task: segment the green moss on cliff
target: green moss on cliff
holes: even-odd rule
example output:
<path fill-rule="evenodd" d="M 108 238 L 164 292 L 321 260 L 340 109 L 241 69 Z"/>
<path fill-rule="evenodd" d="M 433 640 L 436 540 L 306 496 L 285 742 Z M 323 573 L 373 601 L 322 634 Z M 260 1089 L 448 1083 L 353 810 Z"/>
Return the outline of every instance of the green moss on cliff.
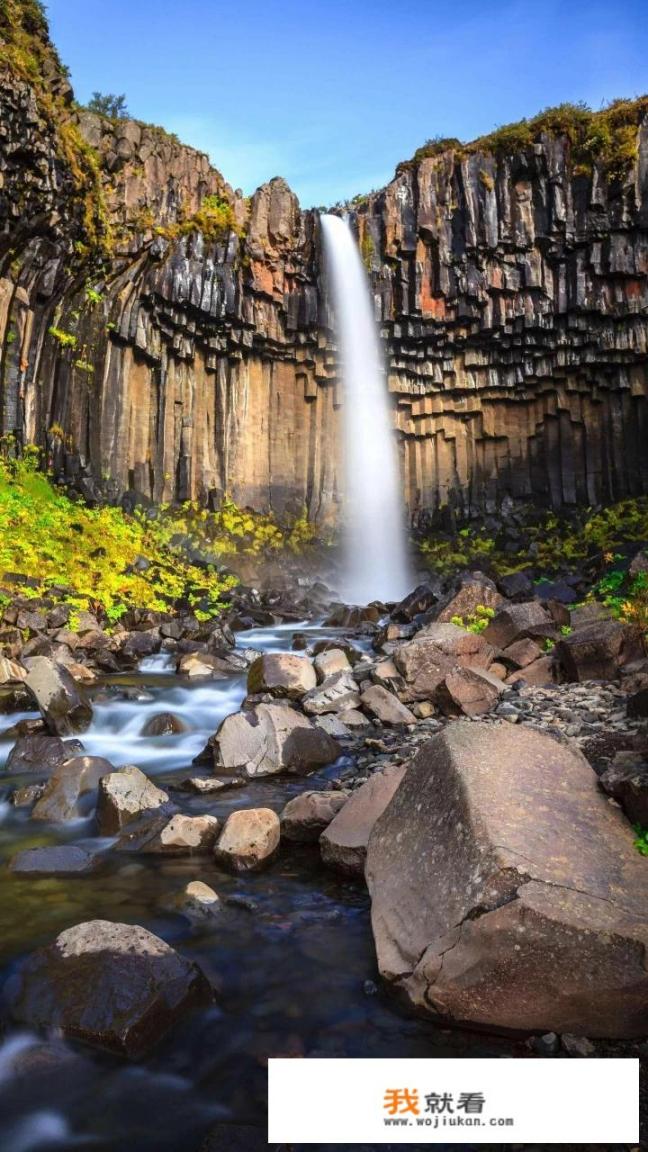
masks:
<path fill-rule="evenodd" d="M 599 165 L 610 179 L 623 179 L 631 168 L 637 157 L 637 129 L 648 112 L 648 95 L 632 100 L 616 99 L 600 111 L 593 111 L 584 103 L 564 103 L 558 106 L 545 109 L 534 117 L 500 127 L 493 132 L 468 143 L 463 143 L 453 138 L 433 138 L 415 152 L 413 159 L 399 166 L 399 170 L 404 170 L 417 164 L 424 159 L 450 152 L 462 157 L 477 153 L 490 153 L 498 157 L 507 156 L 526 150 L 546 136 L 563 137 L 569 141 L 574 175 L 590 175 L 595 164 Z"/>

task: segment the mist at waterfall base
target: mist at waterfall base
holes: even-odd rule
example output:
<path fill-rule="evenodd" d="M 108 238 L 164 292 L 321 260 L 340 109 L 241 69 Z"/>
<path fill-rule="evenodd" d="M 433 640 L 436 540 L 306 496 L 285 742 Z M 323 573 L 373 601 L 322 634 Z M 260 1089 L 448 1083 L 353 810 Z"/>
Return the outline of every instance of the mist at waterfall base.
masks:
<path fill-rule="evenodd" d="M 344 536 L 344 567 L 340 591 L 349 603 L 363 604 L 376 600 L 389 601 L 401 599 L 411 588 L 406 533 L 406 517 L 402 500 L 398 465 L 386 376 L 369 287 L 360 253 L 348 223 L 338 216 L 322 215 L 321 223 L 325 246 L 328 277 L 332 292 L 335 333 L 338 341 L 343 398 L 345 509 L 343 520 Z"/>

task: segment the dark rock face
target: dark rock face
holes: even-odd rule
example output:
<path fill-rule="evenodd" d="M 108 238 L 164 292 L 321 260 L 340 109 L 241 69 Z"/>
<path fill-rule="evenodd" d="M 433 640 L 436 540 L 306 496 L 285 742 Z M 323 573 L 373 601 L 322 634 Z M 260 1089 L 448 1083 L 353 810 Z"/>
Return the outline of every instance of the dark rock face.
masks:
<path fill-rule="evenodd" d="M 82 745 L 76 740 L 63 741 L 59 736 L 32 734 L 18 738 L 7 759 L 6 770 L 13 773 L 31 772 L 45 776 L 49 775 L 68 760 L 83 751 Z"/>
<path fill-rule="evenodd" d="M 12 859 L 9 866 L 12 873 L 21 876 L 57 876 L 84 875 L 95 871 L 99 863 L 99 857 L 76 845 L 60 845 L 49 847 L 28 849 L 18 853 Z"/>
<path fill-rule="evenodd" d="M 141 927 L 98 920 L 78 925 L 61 933 L 54 942 L 33 954 L 24 965 L 14 992 L 13 1015 L 19 1021 L 36 1028 L 60 1028 L 64 1036 L 131 1057 L 149 1049 L 189 1007 L 207 994 L 207 984 L 199 969 L 158 938 Z"/>
<path fill-rule="evenodd" d="M 620 811 L 607 802 L 587 761 L 574 746 L 527 727 L 499 724 L 486 727 L 458 721 L 430 741 L 412 761 L 394 797 L 373 828 L 367 851 L 366 876 L 372 898 L 372 922 L 380 969 L 417 1007 L 454 1020 L 508 1028 L 607 1037 L 642 1036 L 648 1026 L 648 978 L 644 962 L 648 933 L 648 909 L 642 860 L 634 848 L 632 830 Z"/>
<path fill-rule="evenodd" d="M 109 283 L 98 282 L 98 301 L 77 288 L 84 281 L 82 207 L 70 171 L 28 82 L 6 71 L 0 78 L 3 185 L 7 222 L 0 252 L 0 337 L 3 347 L 1 430 L 48 446 L 53 465 L 92 500 L 110 474 L 109 491 L 131 505 L 139 499 L 217 499 L 227 489 L 238 503 L 281 510 L 305 505 L 315 520 L 335 516 L 338 497 L 339 392 L 324 296 L 319 222 L 314 211 L 303 212 L 283 179 L 272 179 L 245 202 L 202 155 L 149 126 L 78 112 L 78 127 L 100 162 L 105 218 L 112 228 Z M 568 138 L 549 135 L 511 156 L 447 151 L 404 166 L 385 189 L 366 198 L 352 216 L 369 268 L 386 349 L 405 494 L 412 515 L 424 519 L 447 506 L 459 513 L 491 512 L 507 497 L 553 505 L 590 504 L 648 491 L 645 451 L 647 372 L 648 125 L 638 128 L 636 162 L 623 181 L 611 181 L 598 166 L 586 177 L 573 168 Z M 231 224 L 213 236 L 198 215 L 208 196 L 229 204 Z M 74 349 L 49 334 L 57 307 L 57 327 L 77 339 Z M 52 69 L 51 83 L 71 95 L 62 74 Z"/>

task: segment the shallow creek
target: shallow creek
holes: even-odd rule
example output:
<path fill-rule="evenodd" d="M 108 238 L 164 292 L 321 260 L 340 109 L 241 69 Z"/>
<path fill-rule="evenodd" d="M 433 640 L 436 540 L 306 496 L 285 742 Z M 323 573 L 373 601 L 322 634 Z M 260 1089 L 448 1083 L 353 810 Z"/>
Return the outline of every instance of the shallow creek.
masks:
<path fill-rule="evenodd" d="M 94 918 L 140 923 L 198 961 L 217 989 L 216 1003 L 194 1012 L 144 1062 L 133 1064 L 56 1040 L 52 1048 L 35 1035 L 7 1027 L 0 1045 L 0 1147 L 3 1152 L 30 1152 L 48 1148 L 131 1149 L 136 1152 L 199 1148 L 203 1135 L 219 1120 L 265 1125 L 266 1063 L 268 1056 L 423 1056 L 510 1055 L 520 1050 L 509 1040 L 439 1027 L 403 1014 L 393 999 L 377 989 L 367 893 L 362 885 L 334 875 L 321 866 L 316 847 L 285 849 L 268 871 L 237 877 L 220 870 L 209 856 L 177 858 L 113 854 L 97 875 L 59 879 L 18 879 L 6 871 L 6 861 L 19 849 L 47 843 L 88 841 L 93 832 L 90 821 L 57 827 L 37 824 L 7 801 L 12 788 L 24 780 L 12 776 L 11 787 L 0 779 L 0 977 L 7 978 L 26 954 L 75 923 Z M 136 674 L 109 677 L 97 691 L 93 724 L 80 738 L 88 754 L 104 756 L 116 765 L 135 763 L 164 788 L 200 771 L 190 765 L 223 718 L 238 708 L 245 694 L 245 677 L 190 685 L 176 677 L 164 656 L 144 662 Z M 223 819 L 234 808 L 268 806 L 279 812 L 289 798 L 305 788 L 322 788 L 345 769 L 343 760 L 306 779 L 268 778 L 212 798 L 174 792 L 173 797 L 187 812 L 209 812 Z M 166 907 L 174 894 L 193 878 L 206 881 L 224 898 L 241 898 L 225 908 L 212 925 L 196 927 Z M 293 624 L 238 634 L 238 645 L 268 651 L 289 650 L 295 631 L 307 631 L 313 641 L 334 631 Z M 187 733 L 151 738 L 140 735 L 148 718 L 162 711 L 174 712 L 188 727 Z M 0 716 L 0 765 L 11 748 L 1 732 L 21 718 L 16 715 Z"/>

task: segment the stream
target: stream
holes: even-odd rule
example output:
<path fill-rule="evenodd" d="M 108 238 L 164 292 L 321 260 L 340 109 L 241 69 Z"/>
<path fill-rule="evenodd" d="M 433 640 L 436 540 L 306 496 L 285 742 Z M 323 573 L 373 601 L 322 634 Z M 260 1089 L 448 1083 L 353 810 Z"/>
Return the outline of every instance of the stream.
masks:
<path fill-rule="evenodd" d="M 29 1152 L 54 1148 L 193 1151 L 216 1122 L 266 1125 L 267 1058 L 271 1056 L 455 1057 L 523 1054 L 512 1040 L 441 1027 L 405 1014 L 391 996 L 378 987 L 366 888 L 323 868 L 316 846 L 284 846 L 269 870 L 238 876 L 222 871 L 209 855 L 178 857 L 110 853 L 100 873 L 83 877 L 34 879 L 14 877 L 4 865 L 20 849 L 44 844 L 89 841 L 94 831 L 89 820 L 54 826 L 37 824 L 8 801 L 12 788 L 28 779 L 14 776 L 0 787 L 0 849 L 3 870 L 0 891 L 0 976 L 7 979 L 27 954 L 73 924 L 96 918 L 141 924 L 199 963 L 218 991 L 215 1002 L 190 1014 L 142 1063 L 131 1063 L 52 1037 L 46 1038 L 8 1027 L 0 1042 L 0 1147 L 3 1152 Z M 114 765 L 136 764 L 164 788 L 205 771 L 190 764 L 224 717 L 239 708 L 245 694 L 245 677 L 191 684 L 175 675 L 171 659 L 161 655 L 144 661 L 136 673 L 107 677 L 94 690 L 94 720 L 80 738 L 87 753 L 108 758 Z M 270 777 L 209 797 L 177 792 L 172 795 L 185 812 L 213 814 L 222 819 L 233 809 L 266 806 L 280 812 L 287 800 L 306 788 L 324 788 L 352 765 L 343 758 L 306 778 Z M 197 926 L 168 908 L 175 894 L 195 878 L 213 886 L 226 904 L 212 923 Z M 290 650 L 294 632 L 308 632 L 309 641 L 340 634 L 309 623 L 239 632 L 237 644 L 266 652 Z M 171 712 L 185 721 L 187 732 L 151 738 L 140 735 L 147 720 L 159 712 Z M 33 712 L 0 716 L 0 766 L 12 748 L 1 732 Z"/>

